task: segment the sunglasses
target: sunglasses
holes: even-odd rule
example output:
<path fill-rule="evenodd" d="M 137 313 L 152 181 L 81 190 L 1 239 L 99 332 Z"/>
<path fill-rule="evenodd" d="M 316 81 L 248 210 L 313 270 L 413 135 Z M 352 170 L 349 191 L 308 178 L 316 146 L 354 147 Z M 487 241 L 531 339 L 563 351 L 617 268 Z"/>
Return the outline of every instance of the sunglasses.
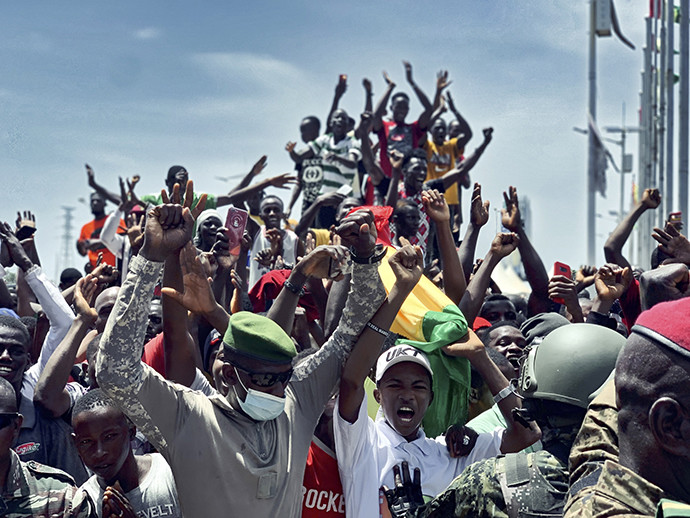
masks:
<path fill-rule="evenodd" d="M 3 429 L 7 427 L 11 424 L 18 418 L 20 414 L 16 412 L 14 413 L 0 413 L 0 429 Z"/>
<path fill-rule="evenodd" d="M 291 368 L 287 371 L 276 373 L 255 372 L 244 368 L 238 365 L 233 363 L 233 365 L 236 369 L 248 374 L 252 384 L 262 387 L 269 387 L 279 383 L 285 385 L 290 379 L 294 370 Z"/>

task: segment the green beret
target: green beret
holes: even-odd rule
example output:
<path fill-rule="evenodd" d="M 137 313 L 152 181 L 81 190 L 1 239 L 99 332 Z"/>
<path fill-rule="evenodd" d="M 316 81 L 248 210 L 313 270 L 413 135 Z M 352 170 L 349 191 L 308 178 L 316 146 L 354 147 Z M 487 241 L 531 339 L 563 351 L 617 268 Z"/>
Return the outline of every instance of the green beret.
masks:
<path fill-rule="evenodd" d="M 226 354 L 233 353 L 254 359 L 271 363 L 280 364 L 290 363 L 297 353 L 294 343 L 281 327 L 269 318 L 245 311 L 233 314 L 230 318 L 228 327 L 223 338 L 224 350 Z"/>

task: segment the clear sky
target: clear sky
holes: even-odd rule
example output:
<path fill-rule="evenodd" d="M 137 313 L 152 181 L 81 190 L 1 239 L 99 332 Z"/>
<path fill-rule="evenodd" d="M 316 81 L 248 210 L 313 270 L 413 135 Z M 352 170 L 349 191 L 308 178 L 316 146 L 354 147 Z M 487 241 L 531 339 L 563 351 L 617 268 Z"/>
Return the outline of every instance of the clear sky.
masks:
<path fill-rule="evenodd" d="M 494 139 L 471 176 L 482 184 L 493 209 L 501 207 L 503 190 L 512 185 L 531 200 L 533 242 L 549 268 L 555 259 L 575 266 L 585 261 L 586 137 L 573 131 L 573 126 L 586 127 L 587 87 L 588 1 L 577 0 L 389 2 L 354 1 L 229 2 L 133 1 L 8 2 L 2 7 L 0 48 L 0 168 L 3 186 L 0 219 L 14 221 L 17 210 L 34 210 L 38 225 L 37 242 L 46 272 L 53 278 L 61 265 L 62 205 L 76 207 L 74 237 L 92 215 L 81 199 L 89 200 L 84 163 L 92 165 L 98 181 L 117 191 L 117 176 L 140 175 L 139 194 L 160 190 L 169 165 L 184 164 L 199 190 L 221 194 L 233 185 L 216 178 L 244 174 L 261 154 L 268 154 L 267 176 L 289 171 L 293 165 L 283 147 L 288 140 L 299 140 L 298 124 L 304 115 L 326 117 L 339 73 L 348 74 L 350 84 L 341 104 L 356 119 L 363 108 L 362 77 L 371 78 L 376 98 L 385 90 L 381 70 L 386 70 L 401 90 L 411 93 L 400 60 L 411 60 L 417 82 L 431 97 L 438 69 L 449 69 L 455 102 L 476 133 L 468 148 L 479 146 L 482 127 L 494 126 Z M 627 103 L 627 125 L 637 125 L 646 1 L 616 0 L 622 31 L 638 48 L 632 52 L 614 37 L 598 39 L 598 119 L 600 126 L 621 125 L 621 103 Z M 608 211 L 618 209 L 619 175 L 610 169 L 608 199 L 598 198 L 598 263 L 604 262 L 600 244 L 616 223 Z M 480 240 L 478 255 L 483 256 L 497 226 L 495 213 Z M 637 166 L 637 138 L 633 135 L 629 142 Z M 412 95 L 410 118 L 422 111 Z M 621 149 L 612 144 L 609 148 L 618 161 Z M 73 256 L 77 267 L 85 262 L 74 250 Z"/>

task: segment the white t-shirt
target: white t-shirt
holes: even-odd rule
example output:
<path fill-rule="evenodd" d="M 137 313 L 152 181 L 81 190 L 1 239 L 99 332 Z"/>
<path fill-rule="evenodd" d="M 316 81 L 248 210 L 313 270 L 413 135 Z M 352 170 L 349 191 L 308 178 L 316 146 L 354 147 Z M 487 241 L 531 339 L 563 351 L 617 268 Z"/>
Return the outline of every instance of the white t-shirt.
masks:
<path fill-rule="evenodd" d="M 361 153 L 359 141 L 352 136 L 348 135 L 336 143 L 332 134 L 328 133 L 321 136 L 308 144 L 315 155 L 323 157 L 327 153 L 332 153 L 343 158 L 350 160 L 356 163 L 361 160 Z M 321 185 L 320 194 L 336 191 L 343 185 L 351 186 L 356 193 L 359 185 L 355 185 L 357 167 L 350 168 L 336 161 L 328 161 L 324 159 L 322 163 L 323 176 L 323 180 Z"/>
<path fill-rule="evenodd" d="M 410 442 L 400 435 L 380 416 L 375 422 L 367 415 L 366 394 L 356 422 L 351 424 L 339 415 L 339 405 L 334 412 L 334 432 L 336 452 L 345 501 L 346 517 L 375 517 L 379 515 L 379 487 L 385 485 L 389 488 L 395 488 L 393 467 L 404 461 L 409 463 L 410 474 L 415 468 L 420 467 L 423 495 L 434 497 L 444 491 L 450 483 L 455 478 L 468 466 L 474 462 L 499 455 L 504 429 L 496 428 L 493 432 L 480 434 L 474 447 L 467 457 L 451 458 L 446 448 L 443 435 L 435 440 L 427 438 L 420 428 L 418 439 Z"/>
<path fill-rule="evenodd" d="M 152 460 L 150 470 L 139 486 L 126 493 L 125 495 L 139 518 L 151 518 L 155 517 L 166 518 L 182 518 L 182 514 L 178 503 L 177 492 L 172 472 L 169 466 L 160 453 L 150 454 Z M 102 518 L 102 501 L 104 490 L 98 483 L 97 476 L 93 475 L 80 488 L 88 493 L 95 505 L 98 517 Z"/>

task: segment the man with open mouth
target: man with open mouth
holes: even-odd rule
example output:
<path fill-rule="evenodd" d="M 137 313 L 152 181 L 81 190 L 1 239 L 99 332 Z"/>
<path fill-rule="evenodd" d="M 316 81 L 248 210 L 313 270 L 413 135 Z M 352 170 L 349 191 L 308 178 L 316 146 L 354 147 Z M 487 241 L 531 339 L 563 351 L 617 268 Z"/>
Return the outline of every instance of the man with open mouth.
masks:
<path fill-rule="evenodd" d="M 480 434 L 468 455 L 459 457 L 457 447 L 450 445 L 447 449 L 445 437 L 427 438 L 421 428 L 422 420 L 433 398 L 432 383 L 433 370 L 427 356 L 420 350 L 408 345 L 397 345 L 382 353 L 376 362 L 376 388 L 373 395 L 382 407 L 375 422 L 367 416 L 367 407 L 363 388 L 366 371 L 352 369 L 350 361 L 346 364 L 342 376 L 337 410 L 334 414 L 334 432 L 347 516 L 376 516 L 379 509 L 379 490 L 381 486 L 394 487 L 393 466 L 406 461 L 411 469 L 420 468 L 423 494 L 432 498 L 443 491 L 453 479 L 472 463 L 504 453 L 517 452 L 540 439 L 540 430 L 532 423 L 529 428 L 516 423 L 511 413 L 512 409 L 522 405 L 509 382 L 489 357 L 484 346 L 471 329 L 461 341 L 444 347 L 443 352 L 453 360 L 466 357 L 486 382 L 507 423 L 507 429 L 497 428 L 489 433 Z M 371 346 L 375 352 L 381 349 Z"/>

